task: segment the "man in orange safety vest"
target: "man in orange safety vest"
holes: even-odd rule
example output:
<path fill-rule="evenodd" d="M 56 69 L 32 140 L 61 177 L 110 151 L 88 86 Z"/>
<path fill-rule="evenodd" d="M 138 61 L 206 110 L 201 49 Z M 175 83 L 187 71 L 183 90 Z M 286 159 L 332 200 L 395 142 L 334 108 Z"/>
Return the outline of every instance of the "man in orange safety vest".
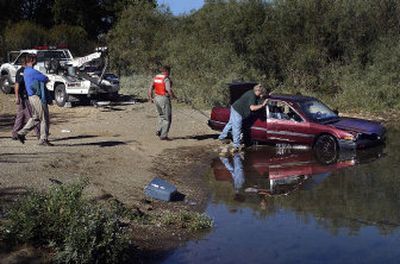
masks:
<path fill-rule="evenodd" d="M 157 125 L 156 135 L 159 136 L 161 140 L 169 140 L 168 135 L 169 130 L 171 125 L 172 117 L 171 99 L 176 98 L 174 93 L 172 89 L 172 82 L 169 76 L 170 74 L 170 66 L 164 66 L 160 68 L 161 74 L 156 75 L 153 79 L 152 83 L 148 91 L 148 97 L 150 102 L 155 103 L 157 111 L 159 115 L 158 126 Z"/>

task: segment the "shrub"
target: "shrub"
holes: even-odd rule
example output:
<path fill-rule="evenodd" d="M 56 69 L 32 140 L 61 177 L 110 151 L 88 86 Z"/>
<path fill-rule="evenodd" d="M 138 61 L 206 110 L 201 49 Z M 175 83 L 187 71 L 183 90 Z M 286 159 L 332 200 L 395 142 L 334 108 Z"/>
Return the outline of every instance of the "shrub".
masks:
<path fill-rule="evenodd" d="M 52 27 L 49 33 L 49 37 L 50 43 L 57 45 L 62 44 L 66 45 L 70 49 L 74 52 L 74 56 L 75 55 L 81 56 L 93 51 L 94 44 L 89 41 L 88 35 L 84 28 L 79 26 L 63 25 L 57 25 Z"/>
<path fill-rule="evenodd" d="M 9 212 L 8 219 L 2 231 L 3 237 L 7 242 L 15 244 L 24 243 L 32 243 L 39 246 L 48 246 L 56 251 L 55 260 L 64 263 L 114 263 L 122 260 L 129 245 L 127 237 L 119 223 L 120 216 L 115 209 L 106 209 L 97 205 L 82 197 L 84 184 L 79 183 L 63 186 L 52 187 L 47 194 L 34 192 L 22 199 L 18 205 Z"/>
<path fill-rule="evenodd" d="M 213 221 L 207 215 L 198 213 L 196 212 L 192 212 L 183 210 L 179 212 L 174 212 L 168 211 L 163 214 L 160 221 L 164 225 L 173 225 L 182 228 L 187 228 L 193 231 L 202 230 L 210 228 L 213 226 Z"/>
<path fill-rule="evenodd" d="M 45 29 L 43 27 L 28 21 L 24 21 L 17 23 L 8 25 L 5 30 L 4 35 L 4 42 L 7 46 L 7 50 L 15 50 L 32 48 L 33 46 L 46 44 L 48 40 L 48 36 Z"/>

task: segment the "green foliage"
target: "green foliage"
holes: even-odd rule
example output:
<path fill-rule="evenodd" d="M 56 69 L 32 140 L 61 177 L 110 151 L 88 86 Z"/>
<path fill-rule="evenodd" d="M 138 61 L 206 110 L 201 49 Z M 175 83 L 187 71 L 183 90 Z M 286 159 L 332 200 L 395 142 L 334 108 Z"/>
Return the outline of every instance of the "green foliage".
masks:
<path fill-rule="evenodd" d="M 56 260 L 63 263 L 114 263 L 122 260 L 125 251 L 129 245 L 127 237 L 120 225 L 119 220 L 120 216 L 116 209 L 105 209 L 89 201 L 82 197 L 84 185 L 80 183 L 63 186 L 52 187 L 47 194 L 37 193 L 35 192 L 21 200 L 17 207 L 12 209 L 8 216 L 8 220 L 3 228 L 2 233 L 4 239 L 12 244 L 29 243 L 52 247 L 56 252 Z"/>
<path fill-rule="evenodd" d="M 64 25 L 59 25 L 52 27 L 49 33 L 49 39 L 50 43 L 55 44 L 64 44 L 70 49 L 74 52 L 74 56 L 78 55 L 79 56 L 83 56 L 93 51 L 95 45 L 90 41 L 87 33 L 84 28 L 78 26 L 74 26 L 63 24 Z M 86 43 L 83 45 L 81 44 Z"/>
<path fill-rule="evenodd" d="M 138 98 L 147 98 L 147 92 L 150 85 L 152 79 L 152 75 L 141 75 L 133 74 L 129 76 L 122 76 L 120 79 L 120 92 L 124 94 L 132 95 Z"/>
<path fill-rule="evenodd" d="M 120 69 L 123 73 L 142 72 L 148 72 L 152 67 L 156 66 L 164 52 L 161 50 L 161 45 L 168 37 L 167 22 L 165 21 L 168 16 L 156 9 L 155 10 L 153 5 L 143 1 L 141 4 L 127 6 L 129 7 L 121 13 L 121 17 L 117 25 L 113 28 L 109 34 L 109 44 L 111 51 L 111 56 L 114 62 L 114 66 Z"/>
<path fill-rule="evenodd" d="M 213 226 L 213 221 L 207 215 L 194 212 L 187 211 L 173 212 L 167 211 L 161 216 L 160 220 L 162 224 L 167 226 L 171 225 L 176 226 L 180 228 L 187 228 L 193 231 L 208 229 Z"/>
<path fill-rule="evenodd" d="M 110 49 L 111 66 L 121 75 L 149 76 L 155 74 L 161 64 L 171 64 L 175 91 L 179 97 L 188 103 L 208 107 L 217 104 L 225 104 L 227 100 L 226 83 L 236 80 L 262 81 L 269 89 L 289 92 L 300 91 L 305 94 L 314 95 L 334 105 L 343 108 L 366 109 L 370 110 L 392 108 L 399 109 L 397 52 L 400 35 L 398 28 L 398 18 L 400 14 L 400 2 L 396 0 L 336 0 L 276 0 L 272 1 L 254 0 L 208 0 L 200 10 L 175 18 L 166 6 L 158 6 L 155 0 L 80 1 L 46 0 L 25 1 L 0 1 L 0 23 L 1 57 L 5 57 L 8 50 L 26 48 L 45 43 L 53 44 L 68 43 L 74 53 L 82 54 L 90 51 L 96 38 L 105 40 Z M 49 15 L 43 17 L 42 11 Z M 45 31 L 50 28 L 50 35 Z"/>
<path fill-rule="evenodd" d="M 203 8 L 188 15 L 176 17 L 167 12 L 139 5 L 126 9 L 116 26 L 109 36 L 109 42 L 113 49 L 114 66 L 123 74 L 135 73 L 149 75 L 160 64 L 169 64 L 173 66 L 172 75 L 175 89 L 179 97 L 189 103 L 199 106 L 209 106 L 226 103 L 226 83 L 236 80 L 248 80 L 262 82 L 271 89 L 286 92 L 297 92 L 317 96 L 328 102 L 334 107 L 375 110 L 385 108 L 399 108 L 399 101 L 396 56 L 390 55 L 398 48 L 396 42 L 400 37 L 397 29 L 397 23 L 400 12 L 400 3 L 394 0 L 376 1 L 370 0 L 340 1 L 288 0 L 263 1 L 258 0 L 205 1 Z"/>
<path fill-rule="evenodd" d="M 25 48 L 31 48 L 36 45 L 42 45 L 47 42 L 48 36 L 44 28 L 38 25 L 27 21 L 23 21 L 18 23 L 10 25 L 5 29 L 4 36 L 4 41 L 7 46 L 7 50 L 17 50 Z"/>

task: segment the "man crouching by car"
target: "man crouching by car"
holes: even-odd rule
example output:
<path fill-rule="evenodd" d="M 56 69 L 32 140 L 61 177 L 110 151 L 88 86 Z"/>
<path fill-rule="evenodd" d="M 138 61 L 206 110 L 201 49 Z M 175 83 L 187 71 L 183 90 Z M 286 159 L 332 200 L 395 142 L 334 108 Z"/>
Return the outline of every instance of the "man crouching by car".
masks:
<path fill-rule="evenodd" d="M 236 152 L 240 150 L 240 135 L 242 131 L 242 125 L 244 120 L 249 117 L 252 111 L 257 111 L 265 107 L 267 103 L 267 98 L 261 103 L 263 104 L 258 104 L 258 102 L 266 93 L 266 89 L 260 84 L 256 84 L 253 89 L 248 91 L 241 96 L 237 101 L 232 104 L 230 111 L 230 117 L 228 122 L 225 126 L 222 132 L 219 137 L 219 140 L 224 141 L 227 137 L 230 130 L 232 130 L 233 144 L 234 148 L 233 151 Z"/>
<path fill-rule="evenodd" d="M 49 118 L 48 103 L 52 102 L 44 83 L 48 82 L 48 78 L 40 72 L 33 68 L 36 62 L 36 56 L 33 54 L 28 54 L 26 58 L 26 64 L 24 72 L 24 76 L 25 86 L 33 112 L 32 116 L 27 123 L 21 130 L 17 132 L 17 137 L 19 141 L 23 144 L 25 143 L 25 138 L 26 134 L 30 132 L 36 126 L 40 123 L 40 136 L 39 145 L 46 146 L 52 146 L 53 144 L 48 141 L 49 129 Z"/>

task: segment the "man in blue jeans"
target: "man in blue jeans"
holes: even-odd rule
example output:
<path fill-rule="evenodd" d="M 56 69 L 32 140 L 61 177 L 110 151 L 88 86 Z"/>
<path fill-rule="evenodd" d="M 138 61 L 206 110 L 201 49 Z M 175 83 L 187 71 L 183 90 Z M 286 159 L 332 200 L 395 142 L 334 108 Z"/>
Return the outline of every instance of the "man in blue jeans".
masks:
<path fill-rule="evenodd" d="M 239 151 L 240 147 L 240 135 L 242 131 L 242 125 L 243 121 L 250 116 L 251 112 L 257 111 L 265 107 L 267 103 L 267 99 L 266 98 L 262 104 L 258 104 L 258 100 L 266 93 L 266 89 L 259 84 L 256 84 L 253 89 L 248 91 L 241 96 L 237 101 L 232 104 L 230 111 L 230 117 L 228 122 L 225 126 L 222 132 L 219 137 L 219 140 L 224 141 L 227 137 L 230 130 L 232 130 L 233 144 L 234 148 L 233 151 L 235 152 Z"/>

